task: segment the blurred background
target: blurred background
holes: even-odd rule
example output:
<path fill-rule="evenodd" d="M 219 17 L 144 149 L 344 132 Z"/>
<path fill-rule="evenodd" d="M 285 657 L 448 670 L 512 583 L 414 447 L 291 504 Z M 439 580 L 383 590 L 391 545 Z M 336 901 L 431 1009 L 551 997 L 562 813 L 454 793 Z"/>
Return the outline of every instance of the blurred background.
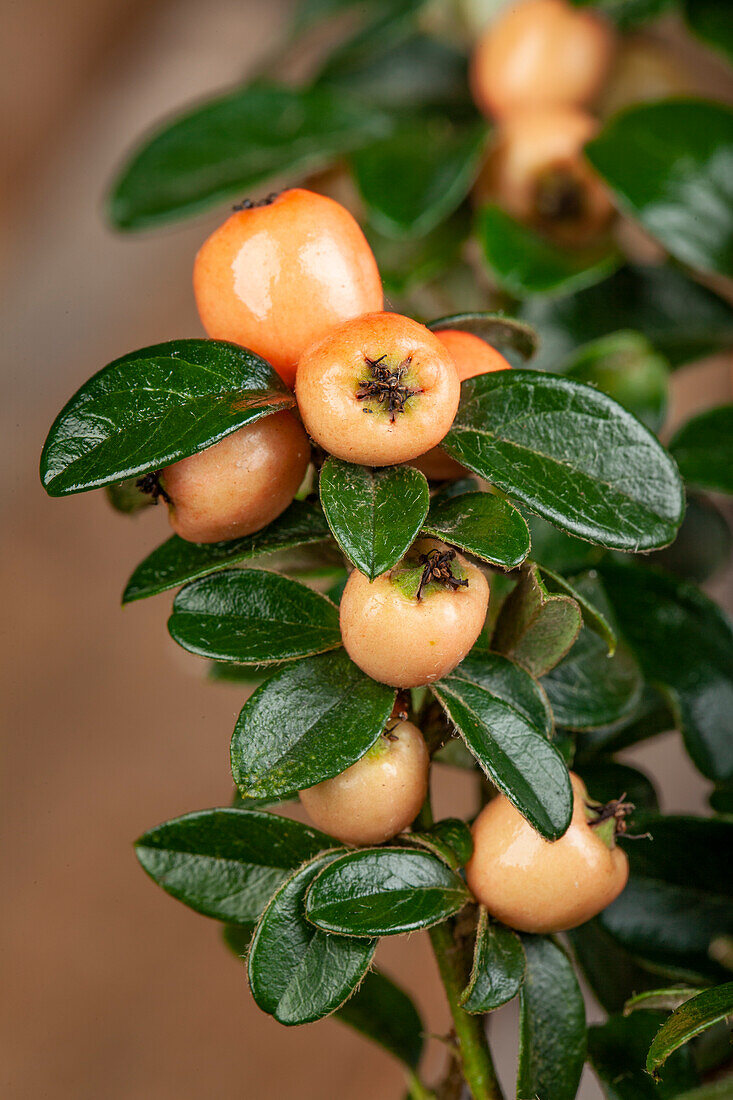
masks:
<path fill-rule="evenodd" d="M 3 709 L 2 817 L 2 950 L 7 993 L 3 999 L 0 1092 L 12 1100 L 198 1100 L 226 1095 L 254 1100 L 389 1100 L 403 1095 L 397 1064 L 335 1021 L 287 1031 L 258 1011 L 247 992 L 243 972 L 222 946 L 217 925 L 174 903 L 139 871 L 131 843 L 146 828 L 183 812 L 229 802 L 229 736 L 243 699 L 241 686 L 205 684 L 198 661 L 170 643 L 165 628 L 169 595 L 119 609 L 121 589 L 133 566 L 168 533 L 163 508 L 129 521 L 112 513 L 101 492 L 51 501 L 37 482 L 37 460 L 50 421 L 67 398 L 91 373 L 127 350 L 176 337 L 201 335 L 190 284 L 193 255 L 221 213 L 153 234 L 122 238 L 106 228 L 100 208 L 105 189 L 124 151 L 160 116 L 237 79 L 275 45 L 292 5 L 281 0 L 0 0 L 3 163 L 0 167 L 0 265 L 4 394 L 0 407 L 3 608 L 0 670 Z M 664 812 L 703 809 L 708 784 L 692 770 L 671 732 L 626 755 L 658 780 Z M 420 1000 L 432 1034 L 448 1030 L 441 989 L 424 936 L 383 943 L 381 964 Z M 712 359 L 702 370 L 676 373 L 670 425 L 731 396 L 730 364 Z M 517 1019 L 511 1007 L 492 1021 L 500 1071 L 513 1095 Z M 438 768 L 438 813 L 461 811 L 468 794 L 463 777 Z M 709 54 L 687 48 L 687 60 L 705 89 L 732 98 Z M 706 589 L 731 607 L 731 578 L 718 575 Z M 441 1043 L 431 1041 L 426 1077 L 442 1065 Z M 589 1077 L 581 1096 L 594 1100 L 600 1092 Z"/>

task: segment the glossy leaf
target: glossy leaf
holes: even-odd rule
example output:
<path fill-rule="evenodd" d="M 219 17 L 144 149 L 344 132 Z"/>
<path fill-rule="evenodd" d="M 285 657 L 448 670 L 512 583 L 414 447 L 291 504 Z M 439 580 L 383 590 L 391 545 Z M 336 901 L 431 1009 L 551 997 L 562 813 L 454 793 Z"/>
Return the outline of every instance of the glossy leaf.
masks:
<path fill-rule="evenodd" d="M 582 995 L 570 961 L 562 949 L 550 938 L 523 936 L 522 941 L 526 956 L 526 973 L 520 993 L 520 1031 L 517 1100 L 534 1100 L 538 1097 L 556 1100 L 574 1100 L 585 1060 L 586 1042 L 585 1010 Z"/>
<path fill-rule="evenodd" d="M 540 566 L 540 572 L 546 588 L 551 592 L 567 594 L 579 605 L 585 625 L 605 641 L 609 655 L 613 655 L 617 644 L 617 637 L 610 606 L 596 581 L 596 574 L 591 572 L 585 577 L 579 577 L 577 583 L 572 583 L 558 573 L 545 566 Z M 592 601 L 600 596 L 604 606 L 600 606 Z"/>
<path fill-rule="evenodd" d="M 241 960 L 245 960 L 249 949 L 249 945 L 257 922 L 244 924 L 225 924 L 222 929 L 222 936 L 224 943 L 231 953 L 237 958 Z"/>
<path fill-rule="evenodd" d="M 352 852 L 331 862 L 315 879 L 306 898 L 306 916 L 322 930 L 344 935 L 369 936 L 392 935 L 427 927 L 444 920 L 460 910 L 471 897 L 462 880 L 446 863 L 429 852 L 404 848 L 374 848 Z"/>
<path fill-rule="evenodd" d="M 497 350 L 508 355 L 514 354 L 522 361 L 529 361 L 536 353 L 539 343 L 538 336 L 534 329 L 525 323 L 500 313 L 484 312 L 468 312 L 441 317 L 431 322 L 428 326 L 431 330 L 437 332 L 447 329 L 467 332 L 480 338 Z"/>
<path fill-rule="evenodd" d="M 492 639 L 492 647 L 524 666 L 533 677 L 538 678 L 550 671 L 572 647 L 579 633 L 582 621 L 581 611 L 577 602 L 567 594 L 554 595 L 549 592 L 536 565 L 532 564 L 523 571 L 519 581 L 502 605 Z"/>
<path fill-rule="evenodd" d="M 683 516 L 683 493 L 676 466 L 651 433 L 616 403 L 590 386 L 534 371 L 502 371 L 473 378 L 463 383 L 461 403 L 453 425 L 442 444 L 452 457 L 564 530 L 611 548 L 630 550 L 651 549 L 671 542 Z"/>
<path fill-rule="evenodd" d="M 733 62 L 733 25 L 727 0 L 683 0 L 683 7 L 685 18 L 689 27 L 705 44 L 722 53 L 729 62 Z"/>
<path fill-rule="evenodd" d="M 463 821 L 457 818 L 446 818 L 423 830 L 413 830 L 404 835 L 404 842 L 423 847 L 445 861 L 454 871 L 466 865 L 473 852 L 473 841 L 471 831 Z"/>
<path fill-rule="evenodd" d="M 267 680 L 247 701 L 238 718 L 231 744 L 232 774 L 241 793 L 251 796 L 277 796 L 306 788 L 340 773 L 362 756 L 379 737 L 391 713 L 395 696 L 394 690 L 372 680 L 353 664 L 342 650 L 299 661 Z"/>
<path fill-rule="evenodd" d="M 733 306 L 671 265 L 626 265 L 602 283 L 570 295 L 553 298 L 534 298 L 522 304 L 521 317 L 540 332 L 541 344 L 533 365 L 540 369 L 559 370 L 576 348 L 605 335 L 622 330 L 633 330 L 642 334 L 675 366 L 730 345 L 733 340 Z"/>
<path fill-rule="evenodd" d="M 429 500 L 428 485 L 424 475 L 410 465 L 372 469 L 330 458 L 323 465 L 320 476 L 320 494 L 325 516 L 342 551 L 359 570 L 372 580 L 393 567 L 409 548 L 420 530 L 428 510 Z"/>
<path fill-rule="evenodd" d="M 685 516 L 677 537 L 671 545 L 650 555 L 650 562 L 689 581 L 699 584 L 707 580 L 727 563 L 733 552 L 733 535 L 724 514 L 711 500 L 703 496 L 688 494 Z"/>
<path fill-rule="evenodd" d="M 476 114 L 471 108 L 467 82 L 467 59 L 465 53 L 451 44 L 419 32 L 405 35 L 393 21 L 397 33 L 386 36 L 375 23 L 368 36 L 360 35 L 332 50 L 317 77 L 316 87 L 326 87 L 359 100 L 371 108 L 386 108 L 392 112 L 403 110 L 411 113 L 433 107 L 443 111 L 448 109 L 453 117 Z"/>
<path fill-rule="evenodd" d="M 462 248 L 471 230 L 470 212 L 463 206 L 429 232 L 418 237 L 394 238 L 381 233 L 374 226 L 367 224 L 364 231 L 377 261 L 385 292 L 388 297 L 405 295 L 413 289 L 438 277 L 456 263 Z"/>
<path fill-rule="evenodd" d="M 696 989 L 687 985 L 679 985 L 662 988 L 655 988 L 639 993 L 628 999 L 624 1006 L 624 1015 L 627 1016 L 638 1010 L 658 1010 L 671 1012 L 695 995 Z"/>
<path fill-rule="evenodd" d="M 674 728 L 674 720 L 669 707 L 661 694 L 645 683 L 643 689 L 634 708 L 617 721 L 585 731 L 581 740 L 580 747 L 582 760 L 593 759 L 600 754 L 608 754 L 616 752 Z"/>
<path fill-rule="evenodd" d="M 274 891 L 300 863 L 333 846 L 332 838 L 297 822 L 261 811 L 222 808 L 191 813 L 167 822 L 145 833 L 136 843 L 136 855 L 144 869 L 164 890 L 196 911 L 217 919 L 246 925 L 256 921 Z"/>
<path fill-rule="evenodd" d="M 77 391 L 57 417 L 49 433 L 41 457 L 41 480 L 49 495 L 56 496 L 85 491 L 163 467 L 212 445 L 233 431 L 264 416 L 292 406 L 295 399 L 271 367 L 262 358 L 236 345 L 218 341 L 193 339 L 160 344 L 126 355 L 102 369 Z"/>
<path fill-rule="evenodd" d="M 632 954 L 661 973 L 687 980 L 725 980 L 729 976 L 711 955 L 710 944 L 720 937 L 733 935 L 733 885 L 729 871 L 731 845 L 733 841 L 733 820 L 633 814 L 632 832 L 649 832 L 654 841 L 639 841 L 625 845 L 630 864 L 630 879 L 623 893 L 597 917 L 599 925 Z"/>
<path fill-rule="evenodd" d="M 367 974 L 359 987 L 346 1004 L 337 1012 L 336 1017 L 379 1045 L 410 1068 L 415 1070 L 419 1062 L 424 1044 L 424 1025 L 410 997 L 382 973 L 372 970 Z"/>
<path fill-rule="evenodd" d="M 487 134 L 487 126 L 481 122 L 455 129 L 444 117 L 416 119 L 399 126 L 393 134 L 356 152 L 351 159 L 355 179 L 371 221 L 380 231 L 390 236 L 420 236 L 430 231 L 453 212 L 466 196 L 477 174 Z"/>
<path fill-rule="evenodd" d="M 600 11 L 616 24 L 622 30 L 630 30 L 653 19 L 657 18 L 670 8 L 676 6 L 677 0 L 571 0 L 578 6 L 592 6 Z"/>
<path fill-rule="evenodd" d="M 181 590 L 176 597 L 168 624 L 170 634 L 183 648 L 200 656 L 243 664 L 264 665 L 317 654 L 341 646 L 338 608 L 327 598 L 298 582 L 271 572 L 255 569 L 223 571 L 193 582 Z"/>
<path fill-rule="evenodd" d="M 691 758 L 703 775 L 716 781 L 733 777 L 733 629 L 718 607 L 694 586 L 654 569 L 608 562 L 602 566 L 604 583 L 617 615 L 621 630 L 636 656 L 647 680 L 661 688 L 669 701 Z"/>
<path fill-rule="evenodd" d="M 514 568 L 526 558 L 530 548 L 529 530 L 526 522 L 519 511 L 501 497 L 487 492 L 469 492 L 433 503 L 424 525 L 424 531 L 481 559 L 508 569 Z"/>
<path fill-rule="evenodd" d="M 622 208 L 637 219 L 652 236 L 658 239 L 673 256 L 691 267 L 724 275 L 733 276 L 733 111 L 723 104 L 689 100 L 672 100 L 637 105 L 614 116 L 585 148 L 585 154 L 615 194 Z"/>
<path fill-rule="evenodd" d="M 105 492 L 108 500 L 115 511 L 128 515 L 134 515 L 158 503 L 151 495 L 144 492 L 137 484 L 138 478 L 134 478 L 121 482 L 105 486 Z"/>
<path fill-rule="evenodd" d="M 518 994 L 524 979 L 526 960 L 521 940 L 517 934 L 504 926 L 490 920 L 485 909 L 481 907 L 477 927 L 472 968 L 469 982 L 460 999 L 460 1003 L 466 1012 L 482 1014 L 490 1012 L 511 1000 Z"/>
<path fill-rule="evenodd" d="M 566 933 L 576 960 L 596 999 L 608 1013 L 620 1012 L 631 995 L 640 991 L 653 988 L 659 984 L 659 977 L 642 968 L 637 960 L 600 926 L 596 918 Z M 638 1065 L 643 1065 L 643 1055 Z"/>
<path fill-rule="evenodd" d="M 570 535 L 535 515 L 528 512 L 526 516 L 530 531 L 532 547 L 532 557 L 546 572 L 549 568 L 557 573 L 573 575 L 596 565 L 606 553 L 602 548 Z"/>
<path fill-rule="evenodd" d="M 196 106 L 151 133 L 131 155 L 114 184 L 109 203 L 109 218 L 118 229 L 137 229 L 189 215 L 230 197 L 241 197 L 270 178 L 287 174 L 291 179 L 329 163 L 333 159 L 386 134 L 390 124 L 383 114 L 373 107 L 352 102 L 346 96 L 327 88 L 305 89 L 259 84 L 241 87 Z"/>
<path fill-rule="evenodd" d="M 330 537 L 330 531 L 320 508 L 308 501 L 294 501 L 284 513 L 265 528 L 243 538 L 211 544 L 193 544 L 174 535 L 155 550 L 136 568 L 127 584 L 123 597 L 123 604 L 145 598 L 215 572 L 228 566 L 241 565 L 263 556 L 298 547 L 322 543 Z"/>
<path fill-rule="evenodd" d="M 714 988 L 701 991 L 676 1009 L 660 1028 L 650 1046 L 646 1061 L 646 1068 L 649 1073 L 656 1074 L 659 1068 L 673 1052 L 712 1026 L 733 1016 L 733 982 L 729 982 Z"/>
<path fill-rule="evenodd" d="M 484 257 L 493 275 L 504 290 L 518 298 L 531 295 L 571 293 L 608 277 L 620 263 L 620 256 L 607 248 L 588 251 L 562 249 L 495 206 L 484 206 L 478 217 L 477 233 Z"/>
<path fill-rule="evenodd" d="M 590 1027 L 588 1031 L 588 1051 L 590 1064 L 600 1080 L 607 1100 L 667 1100 L 688 1095 L 686 1090 L 694 1088 L 698 1081 L 692 1060 L 687 1051 L 681 1051 L 671 1059 L 665 1068 L 661 1081 L 657 1083 L 646 1073 L 644 1066 L 647 1048 L 663 1016 L 659 1013 L 650 1013 L 632 1018 L 613 1015 L 605 1024 Z"/>
<path fill-rule="evenodd" d="M 664 421 L 667 409 L 669 380 L 669 367 L 665 359 L 656 351 L 647 338 L 639 333 L 624 331 L 601 337 L 580 348 L 558 372 L 567 377 L 596 386 L 636 416 L 652 431 L 658 431 Z"/>
<path fill-rule="evenodd" d="M 733 405 L 727 405 L 705 411 L 694 417 L 676 432 L 669 445 L 670 450 L 677 462 L 683 479 L 696 487 L 724 493 L 733 493 Z"/>
<path fill-rule="evenodd" d="M 572 811 L 572 797 L 566 765 L 555 747 L 546 739 L 546 731 L 534 723 L 538 711 L 544 704 L 533 681 L 525 671 L 505 658 L 493 653 L 479 653 L 471 655 L 452 673 L 433 686 L 433 691 L 487 775 L 537 830 L 548 839 L 556 839 L 567 830 Z M 526 700 L 531 700 L 532 717 L 526 705 Z"/>
<path fill-rule="evenodd" d="M 342 936 L 337 937 L 318 931 L 305 919 L 304 900 L 306 892 L 316 875 L 340 853 L 335 851 L 321 855 L 300 868 L 282 884 L 265 909 L 252 939 L 248 959 L 248 972 L 251 990 L 258 1006 L 281 1023 L 289 1026 L 308 1023 L 328 1015 L 344 1004 L 369 969 L 376 947 L 376 941 Z"/>
<path fill-rule="evenodd" d="M 610 657 L 605 640 L 583 625 L 573 648 L 566 657 L 545 676 L 542 682 L 558 724 L 573 730 L 587 730 L 617 723 L 634 713 L 640 701 L 643 688 L 643 682 L 637 663 L 625 645 L 619 645 Z M 574 586 L 580 593 L 586 593 L 593 602 L 602 603 L 603 592 L 592 577 L 576 579 Z"/>

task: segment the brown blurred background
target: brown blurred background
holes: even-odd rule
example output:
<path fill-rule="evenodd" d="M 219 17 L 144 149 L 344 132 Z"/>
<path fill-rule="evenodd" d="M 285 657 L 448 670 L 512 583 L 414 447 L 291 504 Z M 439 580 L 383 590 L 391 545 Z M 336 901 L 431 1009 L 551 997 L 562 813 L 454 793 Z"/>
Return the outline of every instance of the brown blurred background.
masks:
<path fill-rule="evenodd" d="M 170 599 L 165 596 L 120 611 L 119 596 L 132 567 L 167 534 L 163 510 L 130 521 L 114 515 L 99 492 L 59 501 L 46 499 L 37 480 L 38 453 L 52 417 L 77 386 L 113 357 L 149 343 L 200 333 L 190 286 L 192 255 L 219 215 L 150 235 L 123 239 L 104 227 L 100 199 L 122 153 L 151 122 L 185 102 L 232 82 L 275 43 L 291 3 L 277 0 L 1 0 L 3 129 L 0 135 L 0 264 L 4 395 L 0 408 L 3 602 L 0 673 L 4 716 L 2 783 L 2 944 L 5 981 L 0 1058 L 0 1093 L 11 1100 L 199 1100 L 227 1096 L 251 1100 L 397 1100 L 402 1094 L 401 1071 L 391 1060 L 335 1021 L 287 1031 L 255 1009 L 240 966 L 221 946 L 217 925 L 188 911 L 156 888 L 138 868 L 130 842 L 146 828 L 185 811 L 229 802 L 228 743 L 243 697 L 240 688 L 204 683 L 199 663 L 171 644 L 164 628 Z M 442 996 L 423 936 L 384 943 L 381 964 L 421 1000 L 430 1032 L 446 1031 Z M 689 767 L 672 733 L 631 754 L 659 780 L 666 810 L 701 810 L 707 786 Z M 729 395 L 729 372 L 715 365 L 677 376 L 673 418 Z M 517 1020 L 511 1007 L 492 1023 L 500 1070 L 513 1096 Z M 436 783 L 438 811 L 461 811 L 469 796 L 463 779 L 444 771 Z M 441 1044 L 430 1043 L 427 1074 L 442 1064 Z M 594 1081 L 586 1080 L 584 1097 L 600 1095 Z M 726 578 L 709 586 L 719 597 Z"/>

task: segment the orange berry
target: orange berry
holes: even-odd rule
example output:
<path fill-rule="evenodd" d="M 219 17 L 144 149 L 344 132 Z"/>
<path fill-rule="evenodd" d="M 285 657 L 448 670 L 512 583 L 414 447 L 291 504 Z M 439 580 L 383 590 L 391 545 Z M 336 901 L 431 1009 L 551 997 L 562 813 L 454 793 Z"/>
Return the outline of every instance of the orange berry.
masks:
<path fill-rule="evenodd" d="M 297 419 L 289 411 L 282 411 L 262 418 L 239 429 L 205 450 L 183 459 L 164 470 L 160 481 L 170 499 L 169 516 L 172 528 L 181 538 L 198 543 L 208 543 L 233 539 L 258 531 L 280 515 L 292 501 L 304 477 L 310 458 L 310 448 L 306 435 Z"/>
<path fill-rule="evenodd" d="M 455 668 L 471 649 L 482 629 L 488 608 L 489 586 L 481 570 L 453 551 L 450 563 L 453 577 L 462 583 L 455 587 L 434 581 L 427 584 L 419 599 L 416 594 L 418 580 L 424 569 L 424 559 L 432 552 L 443 553 L 448 549 L 436 540 L 423 539 L 416 542 L 400 566 L 372 581 L 355 569 L 349 577 L 340 603 L 340 624 L 343 643 L 352 661 L 375 680 L 402 688 L 421 686 L 434 682 Z"/>
<path fill-rule="evenodd" d="M 454 361 L 460 381 L 486 373 L 510 368 L 509 362 L 495 349 L 480 338 L 470 333 L 458 330 L 446 329 L 434 333 L 449 351 Z M 435 480 L 445 480 L 463 476 L 466 471 L 462 465 L 445 453 L 442 448 L 436 447 L 414 460 L 412 464 L 429 478 Z"/>
<path fill-rule="evenodd" d="M 382 308 L 383 296 L 381 281 L 374 256 L 356 220 L 344 207 L 330 198 L 302 189 L 286 190 L 270 202 L 235 211 L 201 246 L 194 265 L 194 291 L 201 320 L 208 336 L 241 344 L 269 361 L 288 385 L 293 386 L 297 361 L 304 350 L 338 324 L 355 316 Z"/>
<path fill-rule="evenodd" d="M 587 921 L 611 903 L 622 892 L 628 877 L 628 861 L 625 853 L 613 843 L 609 846 L 588 821 L 586 810 L 587 791 L 579 777 L 571 773 L 574 801 L 573 816 L 567 832 L 553 843 L 540 836 L 504 795 L 498 795 L 485 806 L 472 826 L 474 852 L 466 868 L 467 882 L 475 897 L 497 919 L 515 929 L 535 933 L 549 933 L 567 930 Z"/>
<path fill-rule="evenodd" d="M 424 326 L 399 314 L 381 312 L 365 315 L 334 328 L 325 338 L 308 349 L 297 366 L 296 395 L 305 427 L 316 443 L 335 456 L 351 462 L 380 467 L 405 461 L 424 453 L 441 440 L 452 424 L 459 403 L 460 387 L 456 367 L 442 342 Z"/>
<path fill-rule="evenodd" d="M 470 82 L 474 99 L 480 110 L 489 116 L 504 117 L 520 109 L 559 105 L 582 106 L 591 103 L 602 88 L 610 67 L 614 48 L 614 37 L 610 26 L 594 12 L 574 7 L 564 0 L 524 0 L 509 5 L 480 38 L 475 48 L 471 63 Z"/>
<path fill-rule="evenodd" d="M 477 201 L 494 201 L 519 220 L 526 222 L 569 245 L 584 243 L 597 236 L 607 225 L 614 212 L 608 190 L 583 156 L 583 147 L 597 132 L 598 122 L 585 112 L 570 107 L 550 107 L 519 112 L 502 121 L 497 129 L 492 147 L 475 189 Z"/>
<path fill-rule="evenodd" d="M 402 832 L 416 817 L 427 795 L 430 757 L 422 734 L 415 725 L 407 721 L 399 721 L 360 759 L 342 773 L 300 793 L 300 799 L 314 825 L 342 842 L 358 845 L 380 844 Z"/>

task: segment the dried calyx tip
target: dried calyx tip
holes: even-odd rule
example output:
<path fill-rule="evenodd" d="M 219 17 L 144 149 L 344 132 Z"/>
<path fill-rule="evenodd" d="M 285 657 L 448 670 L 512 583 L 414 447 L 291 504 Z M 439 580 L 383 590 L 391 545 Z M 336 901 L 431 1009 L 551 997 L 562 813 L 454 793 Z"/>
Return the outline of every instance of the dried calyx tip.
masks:
<path fill-rule="evenodd" d="M 171 498 L 162 485 L 160 479 L 162 473 L 161 469 L 147 473 L 136 481 L 136 487 L 146 494 L 151 496 L 154 504 L 158 503 L 160 497 L 168 504 L 172 503 Z"/>
<path fill-rule="evenodd" d="M 357 400 L 373 400 L 387 408 L 390 414 L 390 421 L 394 424 L 396 413 L 404 413 L 406 403 L 410 398 L 424 391 L 417 389 L 412 389 L 404 384 L 403 378 L 411 363 L 413 356 L 408 356 L 397 368 L 392 369 L 384 364 L 386 354 L 374 360 L 365 356 L 365 361 L 371 371 L 371 377 L 359 381 L 359 389 L 356 394 Z M 364 412 L 373 411 L 365 407 Z"/>
<path fill-rule="evenodd" d="M 611 800 L 604 804 L 589 801 L 585 803 L 588 815 L 588 822 L 591 828 L 596 829 L 604 828 L 604 832 L 608 831 L 610 838 L 614 839 L 622 834 L 629 839 L 651 839 L 650 833 L 632 834 L 627 831 L 627 818 L 634 811 L 635 807 L 633 803 L 625 801 L 626 797 L 625 792 L 620 798 Z"/>
<path fill-rule="evenodd" d="M 535 197 L 535 211 L 540 218 L 552 222 L 574 221 L 582 217 L 585 208 L 584 193 L 581 181 L 570 171 L 564 168 L 556 168 L 544 174 L 537 182 Z"/>
<path fill-rule="evenodd" d="M 468 587 L 468 578 L 458 579 L 453 574 L 451 564 L 456 556 L 455 550 L 441 551 L 437 549 L 433 549 L 425 554 L 421 554 L 418 560 L 424 567 L 419 586 L 416 595 L 417 601 L 422 598 L 423 589 L 432 581 L 454 590 L 460 587 Z"/>
<path fill-rule="evenodd" d="M 271 192 L 262 199 L 256 200 L 246 198 L 240 202 L 232 206 L 233 212 L 238 212 L 267 206 L 273 203 L 278 197 L 281 192 Z"/>

